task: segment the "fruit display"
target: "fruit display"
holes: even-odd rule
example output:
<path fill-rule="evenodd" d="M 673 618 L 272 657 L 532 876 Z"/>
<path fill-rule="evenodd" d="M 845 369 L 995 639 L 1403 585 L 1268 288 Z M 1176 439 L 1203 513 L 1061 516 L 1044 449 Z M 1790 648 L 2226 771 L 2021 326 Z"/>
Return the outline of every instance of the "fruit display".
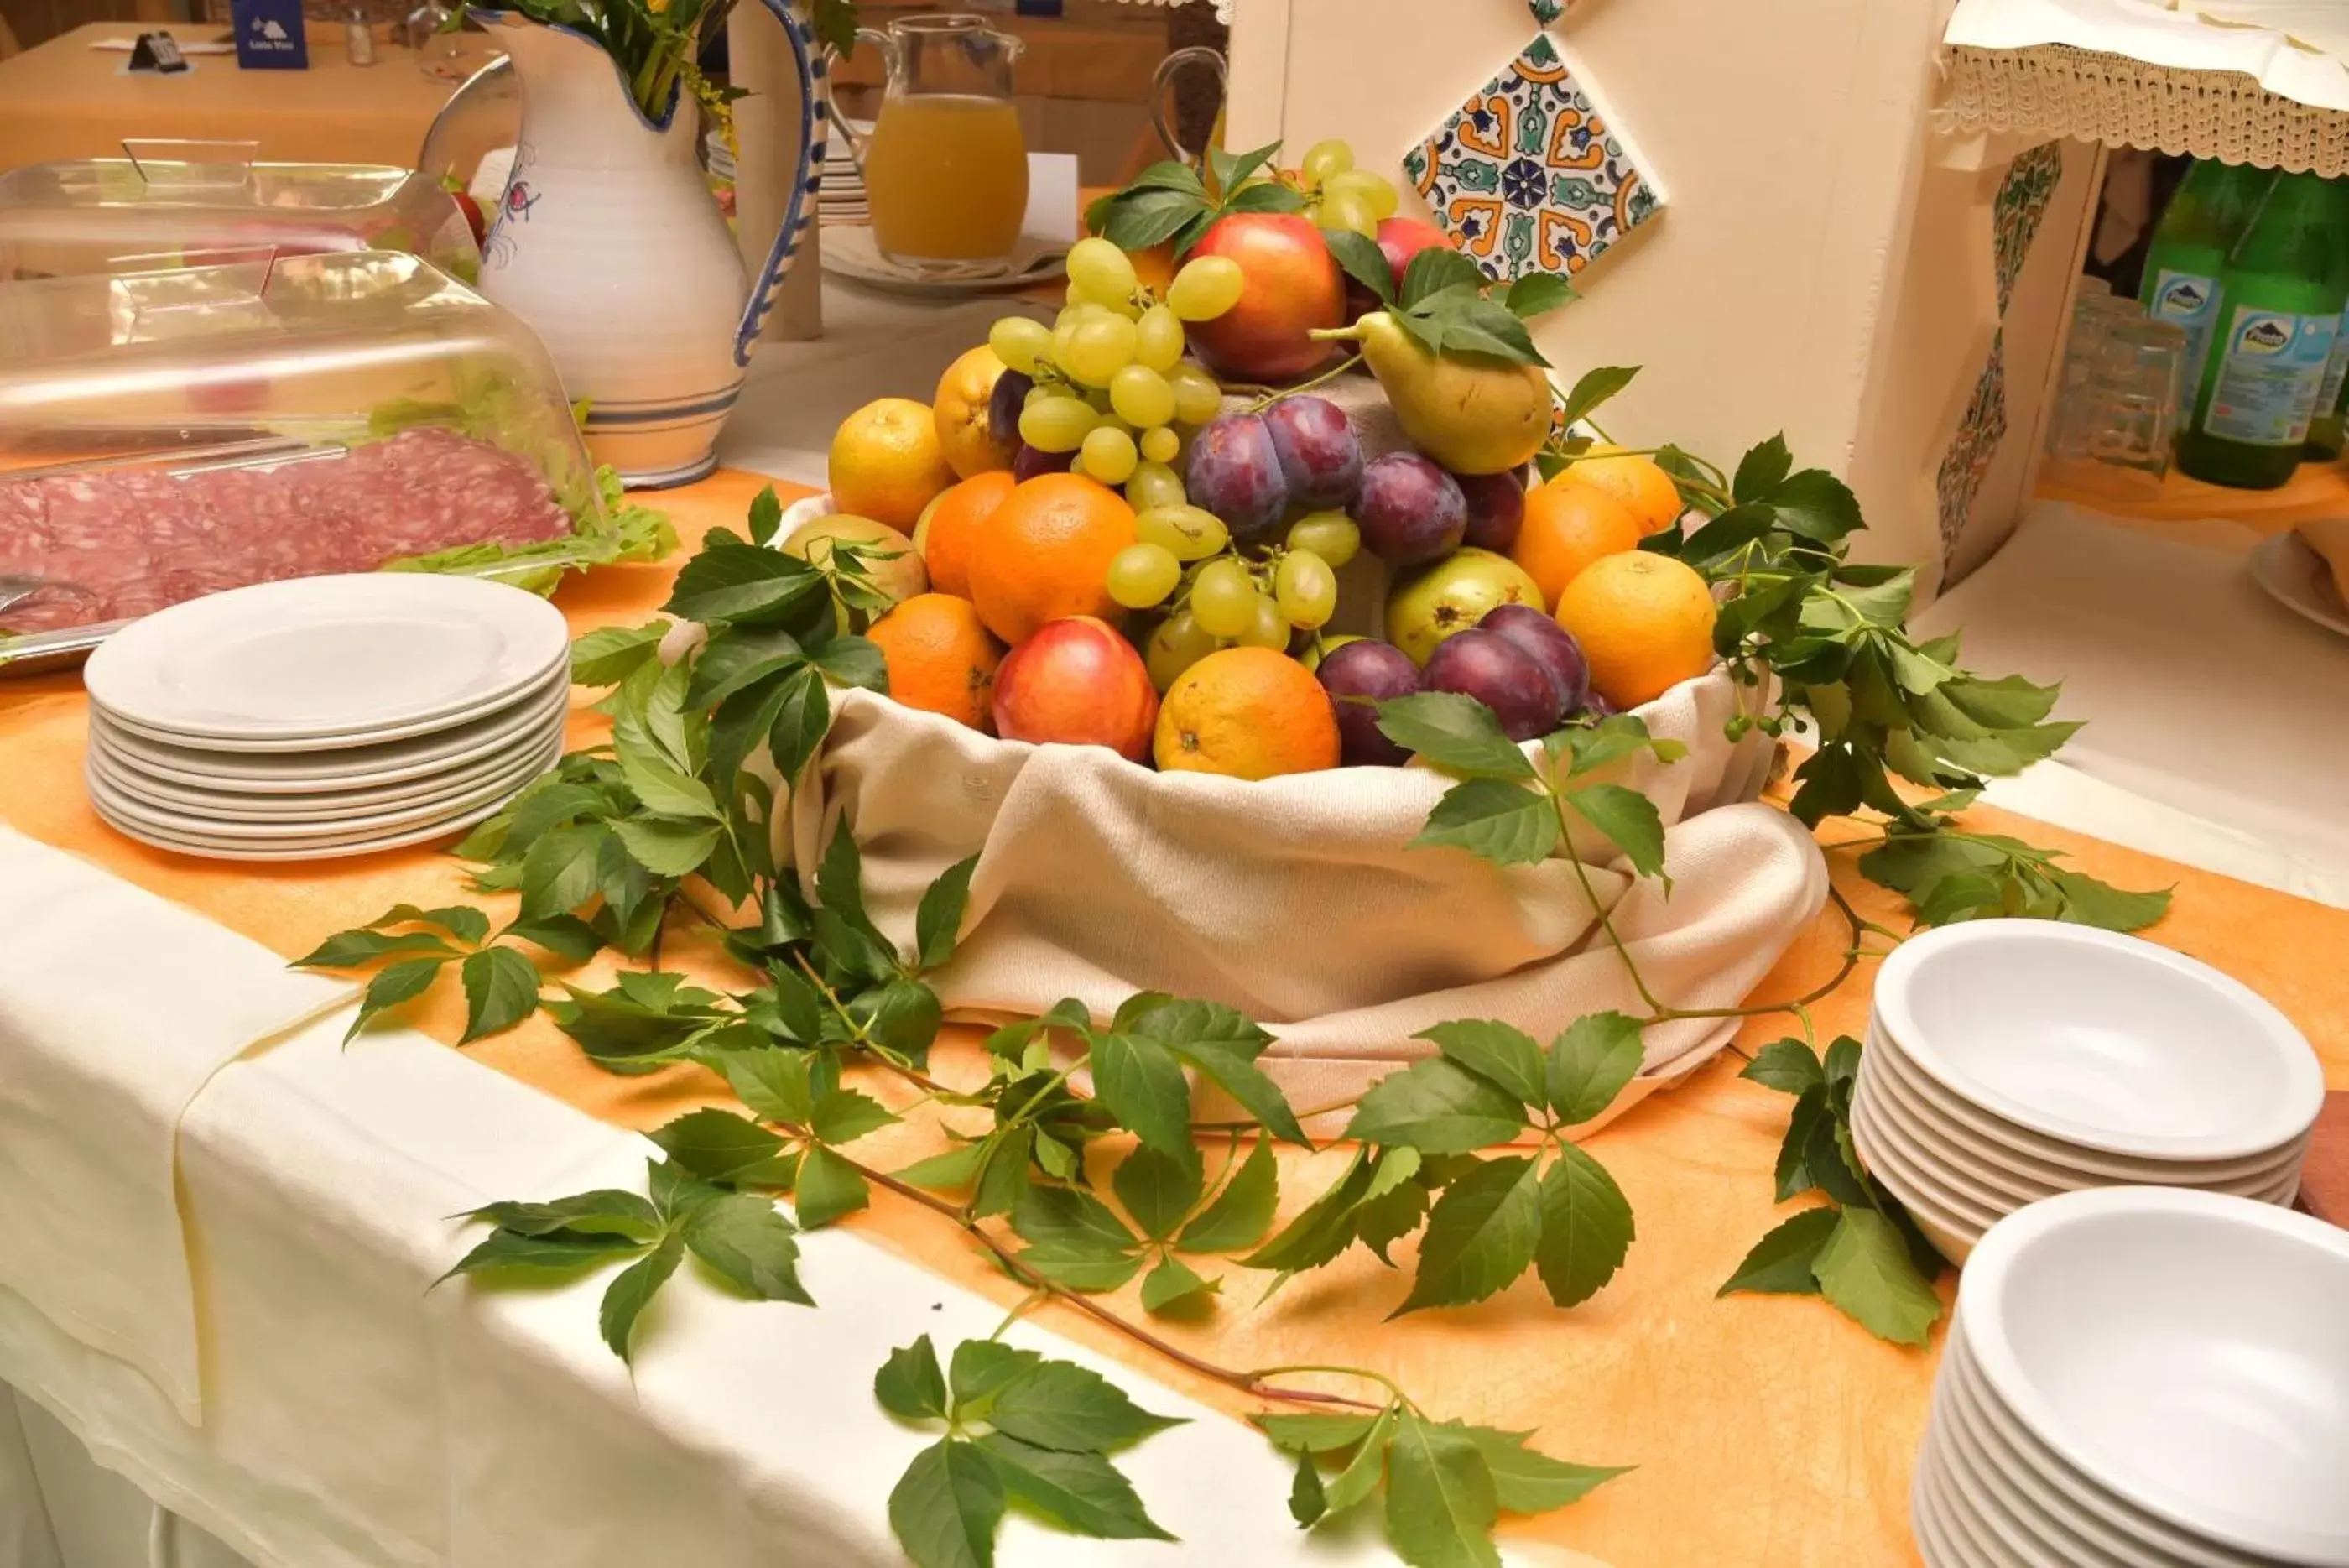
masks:
<path fill-rule="evenodd" d="M 1019 742 L 1103 745 L 1140 763 L 1252 780 L 1347 765 L 1402 765 L 1410 753 L 1381 731 L 1376 703 L 1423 691 L 1472 698 L 1520 741 L 1643 701 L 1712 666 L 1712 597 L 1693 570 L 1640 546 L 1680 517 L 1680 489 L 1651 455 L 1552 432 L 1557 398 L 1520 318 L 1563 302 L 1563 287 L 1517 285 L 1498 295 L 1434 227 L 1399 213 L 1396 190 L 1327 141 L 1286 171 L 1262 154 L 1216 155 L 1207 175 L 1164 164 L 1093 210 L 1098 233 L 1071 248 L 1066 292 L 1045 318 L 1007 314 L 944 371 L 929 406 L 883 398 L 843 423 L 830 454 L 835 514 L 794 532 L 792 549 L 849 539 L 888 607 L 873 624 L 895 700 Z"/>

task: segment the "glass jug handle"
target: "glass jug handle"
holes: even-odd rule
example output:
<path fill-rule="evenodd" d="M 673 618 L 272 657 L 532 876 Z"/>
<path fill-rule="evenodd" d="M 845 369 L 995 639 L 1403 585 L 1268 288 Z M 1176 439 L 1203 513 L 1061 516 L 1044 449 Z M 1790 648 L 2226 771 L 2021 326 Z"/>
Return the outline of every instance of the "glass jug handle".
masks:
<path fill-rule="evenodd" d="M 881 29 L 859 26 L 856 30 L 857 42 L 871 44 L 881 56 L 885 68 L 884 96 L 902 73 L 902 57 L 895 39 Z M 862 179 L 864 161 L 864 150 L 859 135 L 844 115 L 834 113 L 831 122 L 838 130 L 849 150 L 852 160 Z"/>
<path fill-rule="evenodd" d="M 1167 90 L 1175 76 L 1186 66 L 1200 65 L 1211 67 L 1220 88 L 1227 84 L 1227 63 L 1221 51 L 1204 46 L 1195 46 L 1174 51 L 1164 57 L 1154 77 L 1150 110 L 1154 130 L 1169 153 L 1181 161 L 1195 162 L 1204 158 L 1206 148 L 1193 151 L 1183 147 L 1166 111 Z"/>

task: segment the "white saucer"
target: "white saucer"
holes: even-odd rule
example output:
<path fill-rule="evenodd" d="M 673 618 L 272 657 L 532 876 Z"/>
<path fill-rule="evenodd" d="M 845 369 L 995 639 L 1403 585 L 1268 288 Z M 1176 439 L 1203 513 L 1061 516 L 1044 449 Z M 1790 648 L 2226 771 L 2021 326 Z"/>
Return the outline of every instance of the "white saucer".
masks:
<path fill-rule="evenodd" d="M 2343 636 L 2349 636 L 2349 606 L 2343 605 L 2327 566 L 2313 548 L 2294 532 L 2289 530 L 2268 536 L 2249 556 L 2251 576 L 2258 586 L 2282 605 L 2313 622 Z"/>
<path fill-rule="evenodd" d="M 302 861 L 345 857 L 426 844 L 455 836 L 495 814 L 506 802 L 501 799 L 452 818 L 384 836 L 355 839 L 324 839 L 315 843 L 261 846 L 225 840 L 180 836 L 148 828 L 110 815 L 99 807 L 99 815 L 124 836 L 153 846 L 201 858 L 260 862 Z"/>
<path fill-rule="evenodd" d="M 543 738 L 527 737 L 513 748 L 449 770 L 381 787 L 297 794 L 251 794 L 188 786 L 156 776 L 107 744 L 101 732 L 95 732 L 88 760 L 111 785 L 151 805 L 222 820 L 260 821 L 318 821 L 456 798 L 472 789 L 502 781 L 533 764 L 550 743 L 559 748 L 560 731 L 550 727 Z"/>
<path fill-rule="evenodd" d="M 284 794 L 359 788 L 418 779 L 512 751 L 514 741 L 548 725 L 559 731 L 569 710 L 568 685 L 552 689 L 533 704 L 490 715 L 448 731 L 406 742 L 303 754 L 213 753 L 160 742 L 121 729 L 93 711 L 91 732 L 105 732 L 104 743 L 117 755 L 150 774 L 194 787 L 266 794 Z"/>
<path fill-rule="evenodd" d="M 91 701 L 129 728 L 211 746 L 360 744 L 419 733 L 507 703 L 543 683 L 568 655 L 568 627 L 550 603 L 520 588 L 482 579 L 431 574 L 366 573 L 295 579 L 233 589 L 170 607 L 128 627 L 94 651 L 83 673 Z"/>
<path fill-rule="evenodd" d="M 254 844 L 302 843 L 330 837 L 377 836 L 445 819 L 484 804 L 509 798 L 535 776 L 552 767 L 560 755 L 559 736 L 530 753 L 517 756 L 502 774 L 450 794 L 399 805 L 383 805 L 305 820 L 241 818 L 224 814 L 197 814 L 161 805 L 109 779 L 99 758 L 93 755 L 86 768 L 85 784 L 94 802 L 109 819 L 126 819 L 159 832 L 191 837 Z"/>
<path fill-rule="evenodd" d="M 434 718 L 332 734 L 264 738 L 212 737 L 162 729 L 122 714 L 92 697 L 89 704 L 93 714 L 103 716 L 118 733 L 129 732 L 160 744 L 174 745 L 212 754 L 315 754 L 350 750 L 438 734 L 455 727 L 494 715 L 569 686 L 567 655 L 518 690 L 483 699 Z"/>

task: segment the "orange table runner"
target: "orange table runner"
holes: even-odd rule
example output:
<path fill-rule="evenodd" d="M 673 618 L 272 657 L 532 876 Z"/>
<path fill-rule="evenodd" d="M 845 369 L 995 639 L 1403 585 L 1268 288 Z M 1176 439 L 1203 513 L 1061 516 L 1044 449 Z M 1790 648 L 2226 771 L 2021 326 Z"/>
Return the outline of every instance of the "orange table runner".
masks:
<path fill-rule="evenodd" d="M 1257 1306 L 1258 1278 L 1235 1269 L 1222 1303 L 1198 1322 L 1152 1324 L 1168 1340 L 1226 1366 L 1339 1360 L 1386 1371 L 1437 1413 L 1541 1433 L 1540 1445 L 1563 1458 L 1640 1467 L 1568 1510 L 1505 1528 L 1627 1568 L 1717 1568 L 1721 1563 L 1913 1563 L 1906 1502 L 1935 1355 L 1881 1344 L 1818 1300 L 1747 1296 L 1715 1300 L 1716 1286 L 1781 1214 L 1771 1200 L 1771 1168 L 1790 1102 L 1736 1078 L 1737 1059 L 1724 1055 L 1675 1092 L 1652 1097 L 1589 1141 L 1632 1201 L 1639 1235 L 1621 1274 L 1588 1304 L 1562 1313 L 1529 1281 L 1482 1304 L 1383 1321 L 1407 1287 L 1361 1248 Z M 429 906 L 468 898 L 458 863 L 425 849 L 291 867 L 213 864 L 151 850 L 112 834 L 91 813 L 78 779 L 87 720 L 78 679 L 65 675 L 0 682 L 0 821 L 192 908 L 289 956 L 401 900 Z M 2349 986 L 2337 955 L 2349 947 L 2349 914 L 1983 809 L 1976 823 L 2070 852 L 2082 868 L 2129 887 L 2176 886 L 2176 904 L 2155 937 L 2233 973 L 2281 1006 L 2315 1043 L 2333 1088 L 2349 1088 Z M 602 1074 L 541 1018 L 469 1054 L 609 1122 L 640 1129 L 727 1096 L 716 1079 L 694 1067 L 636 1079 Z M 970 1289 L 1009 1302 L 1019 1293 L 934 1218 L 886 1195 L 849 1223 Z M 675 566 L 609 567 L 567 584 L 557 599 L 576 630 L 646 618 L 665 596 Z M 1830 909 L 1757 990 L 1756 1001 L 1803 994 L 1833 972 L 1847 942 L 1842 918 Z M 737 524 L 761 479 L 727 472 L 665 497 L 688 548 L 709 526 Z M 1208 1402 L 1242 1412 L 1247 1404 L 1067 1311 L 1046 1309 L 1053 1327 Z M 1812 1011 L 1820 1037 L 1864 1032 L 1872 963 Z M 1283 1219 L 1332 1180 L 1340 1153 L 1283 1157 Z M 936 1147 L 935 1125 L 916 1118 L 856 1149 L 885 1169 Z M 1899 900 L 1858 878 L 1847 855 L 1834 857 L 1837 883 L 1868 918 L 1901 927 Z M 973 1033 L 949 1030 L 934 1060 L 938 1076 L 969 1082 L 984 1070 Z M 461 1001 L 436 996 L 417 1022 L 440 1039 L 458 1037 Z M 1753 1020 L 1742 1035 L 1748 1047 L 1788 1031 L 1785 1017 Z M 667 961 L 698 969 L 709 954 L 680 932 Z M 604 721 L 574 711 L 573 744 L 596 737 Z"/>

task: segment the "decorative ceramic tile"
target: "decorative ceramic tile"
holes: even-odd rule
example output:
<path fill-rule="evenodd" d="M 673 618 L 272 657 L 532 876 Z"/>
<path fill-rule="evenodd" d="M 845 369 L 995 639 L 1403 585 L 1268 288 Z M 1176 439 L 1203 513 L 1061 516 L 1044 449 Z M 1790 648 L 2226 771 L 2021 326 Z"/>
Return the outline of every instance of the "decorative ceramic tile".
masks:
<path fill-rule="evenodd" d="M 2003 318 L 2015 284 L 2059 182 L 2062 169 L 2062 144 L 2049 140 L 2019 155 L 2012 163 L 1993 199 L 1993 264 L 1999 315 Z"/>
<path fill-rule="evenodd" d="M 1938 524 L 1944 567 L 1951 564 L 1959 540 L 1967 533 L 1975 497 L 2007 429 L 2002 329 L 1995 337 L 1967 407 L 1937 472 Z M 2011 163 L 1992 200 L 1992 266 L 1998 309 L 2002 321 L 2062 174 L 2061 143 L 2051 141 L 2023 151 Z"/>
<path fill-rule="evenodd" d="M 1493 278 L 1506 282 L 1535 272 L 1573 275 L 1661 208 L 1651 186 L 1594 109 L 1547 36 L 1537 36 L 1504 72 L 1484 87 L 1402 161 L 1405 171 L 1456 245 Z"/>
<path fill-rule="evenodd" d="M 1528 0 L 1530 11 L 1538 25 L 1546 27 L 1557 20 L 1566 8 L 1566 0 Z"/>

